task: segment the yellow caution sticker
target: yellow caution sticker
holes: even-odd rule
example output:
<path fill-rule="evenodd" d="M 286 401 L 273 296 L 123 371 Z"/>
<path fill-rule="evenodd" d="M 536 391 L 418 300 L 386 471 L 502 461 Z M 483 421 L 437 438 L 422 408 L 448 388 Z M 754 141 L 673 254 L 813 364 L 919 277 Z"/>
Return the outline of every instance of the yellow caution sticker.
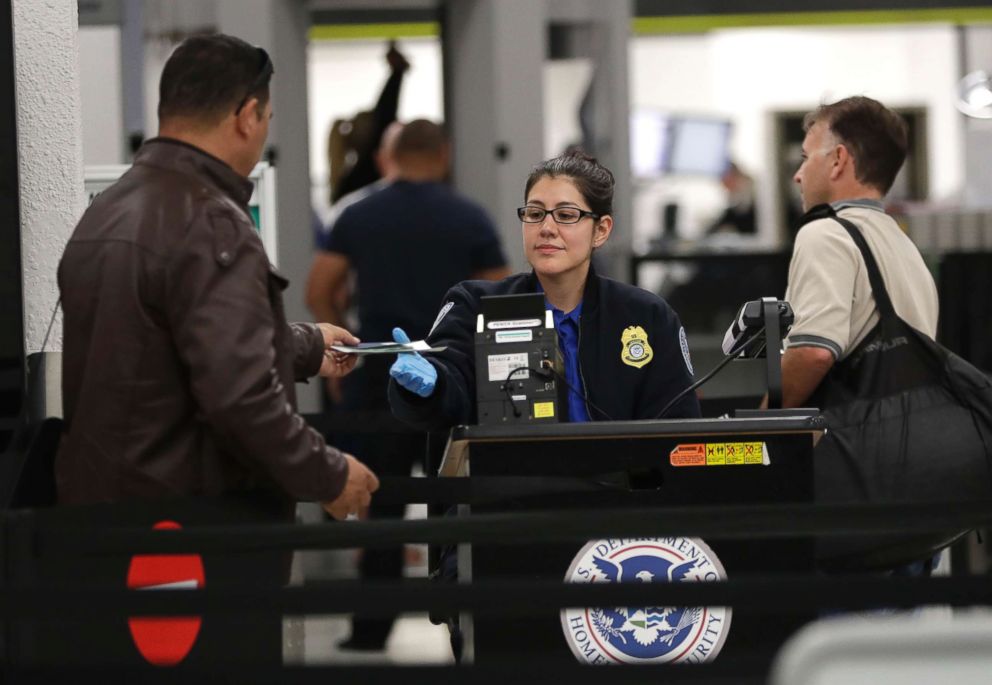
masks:
<path fill-rule="evenodd" d="M 744 450 L 744 464 L 749 464 L 760 465 L 770 463 L 767 454 L 767 448 L 765 443 L 761 442 L 750 442 L 748 443 L 742 443 Z"/>
<path fill-rule="evenodd" d="M 670 463 L 674 466 L 726 466 L 749 465 L 766 465 L 770 464 L 766 442 L 731 442 L 729 443 L 705 443 L 679 444 L 670 453 Z"/>
<path fill-rule="evenodd" d="M 534 402 L 533 411 L 534 418 L 553 418 L 555 415 L 553 402 L 545 401 L 547 402 Z"/>

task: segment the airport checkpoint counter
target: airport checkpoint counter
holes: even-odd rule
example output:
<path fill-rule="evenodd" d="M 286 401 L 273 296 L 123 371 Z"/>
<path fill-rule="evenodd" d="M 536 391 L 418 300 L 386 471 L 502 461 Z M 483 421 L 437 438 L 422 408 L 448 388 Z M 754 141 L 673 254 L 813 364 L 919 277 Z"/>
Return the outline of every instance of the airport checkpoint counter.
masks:
<path fill-rule="evenodd" d="M 458 507 L 458 514 L 635 508 L 812 503 L 814 495 L 813 449 L 825 426 L 820 415 L 786 417 L 645 421 L 501 426 L 458 426 L 452 431 L 439 473 L 440 477 L 527 477 L 535 483 L 534 493 Z M 710 661 L 717 656 L 765 668 L 781 644 L 814 616 L 785 613 L 706 608 L 650 607 L 646 608 L 572 609 L 521 620 L 460 615 L 465 662 L 487 665 L 522 656 L 589 662 L 661 663 Z M 700 580 L 810 573 L 815 569 L 812 538 L 746 539 L 639 538 L 542 545 L 513 544 L 458 546 L 457 560 L 459 581 L 569 579 L 573 582 Z"/>

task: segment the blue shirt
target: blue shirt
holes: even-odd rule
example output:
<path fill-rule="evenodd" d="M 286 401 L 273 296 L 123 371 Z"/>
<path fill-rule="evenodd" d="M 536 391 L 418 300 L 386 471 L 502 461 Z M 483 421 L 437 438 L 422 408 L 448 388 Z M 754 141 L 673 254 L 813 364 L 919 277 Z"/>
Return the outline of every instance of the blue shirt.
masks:
<path fill-rule="evenodd" d="M 579 324 L 582 307 L 581 301 L 572 311 L 567 313 L 555 308 L 545 299 L 545 308 L 551 310 L 560 348 L 564 358 L 565 376 L 569 387 L 567 398 L 570 422 L 589 422 L 590 418 L 584 400 L 584 389 L 579 369 Z"/>

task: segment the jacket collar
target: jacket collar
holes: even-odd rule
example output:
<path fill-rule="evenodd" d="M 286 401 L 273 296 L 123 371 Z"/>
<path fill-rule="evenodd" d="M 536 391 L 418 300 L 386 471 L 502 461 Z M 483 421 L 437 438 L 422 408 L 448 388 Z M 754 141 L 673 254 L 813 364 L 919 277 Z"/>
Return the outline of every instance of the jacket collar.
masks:
<path fill-rule="evenodd" d="M 587 314 L 593 311 L 598 307 L 599 293 L 599 284 L 600 280 L 591 261 L 584 289 L 583 298 L 583 313 Z"/>
<path fill-rule="evenodd" d="M 582 313 L 585 315 L 593 311 L 598 307 L 599 293 L 599 278 L 596 273 L 591 261 L 584 288 L 582 302 Z M 534 270 L 527 275 L 528 290 L 531 292 L 541 292 L 542 288 Z"/>
<path fill-rule="evenodd" d="M 201 149 L 177 139 L 157 137 L 145 142 L 135 156 L 134 163 L 159 167 L 198 177 L 207 181 L 242 206 L 247 206 L 253 191 L 254 184 L 248 179 L 240 175 L 226 163 Z"/>

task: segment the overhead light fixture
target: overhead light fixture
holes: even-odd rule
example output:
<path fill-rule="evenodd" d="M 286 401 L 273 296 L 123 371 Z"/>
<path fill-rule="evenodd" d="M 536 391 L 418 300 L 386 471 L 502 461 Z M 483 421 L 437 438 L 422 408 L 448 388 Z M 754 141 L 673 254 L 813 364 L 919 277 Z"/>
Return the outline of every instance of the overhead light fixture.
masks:
<path fill-rule="evenodd" d="M 970 117 L 986 119 L 992 119 L 992 79 L 987 72 L 980 70 L 967 74 L 957 85 L 956 92 L 955 105 L 961 112 Z"/>

